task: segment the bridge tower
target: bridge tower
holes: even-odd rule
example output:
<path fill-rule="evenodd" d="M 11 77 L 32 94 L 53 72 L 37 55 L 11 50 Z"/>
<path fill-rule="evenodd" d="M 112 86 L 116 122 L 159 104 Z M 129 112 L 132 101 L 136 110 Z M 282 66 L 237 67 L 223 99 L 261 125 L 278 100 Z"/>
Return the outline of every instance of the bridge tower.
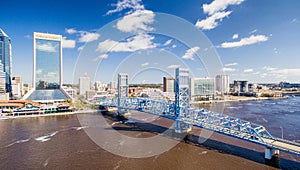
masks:
<path fill-rule="evenodd" d="M 175 132 L 179 133 L 188 132 L 191 128 L 191 126 L 184 123 L 180 121 L 181 116 L 182 117 L 186 117 L 189 115 L 189 111 L 188 108 L 190 104 L 190 83 L 189 70 L 187 69 L 180 68 L 176 68 L 175 73 L 175 111 L 176 119 L 174 125 Z"/>
<path fill-rule="evenodd" d="M 118 115 L 123 115 L 124 111 L 126 114 L 127 110 L 121 109 L 122 101 L 120 101 L 125 99 L 123 98 L 128 98 L 128 91 L 129 93 L 128 86 L 128 75 L 126 74 L 119 73 L 118 76 L 118 104 L 117 102 L 118 106 Z"/>

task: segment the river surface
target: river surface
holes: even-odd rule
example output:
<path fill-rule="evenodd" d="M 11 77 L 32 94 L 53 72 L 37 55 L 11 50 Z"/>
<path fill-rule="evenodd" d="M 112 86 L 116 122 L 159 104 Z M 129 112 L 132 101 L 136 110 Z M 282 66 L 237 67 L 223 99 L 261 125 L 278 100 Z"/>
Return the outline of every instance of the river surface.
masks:
<path fill-rule="evenodd" d="M 33 118 L 22 118 L 6 120 L 0 120 L 0 169 L 275 169 L 279 168 L 284 169 L 300 169 L 300 157 L 283 153 L 278 163 L 274 165 L 267 162 L 263 159 L 263 148 L 254 144 L 214 133 L 209 140 L 204 143 L 198 144 L 194 142 L 183 141 L 161 154 L 145 158 L 130 158 L 121 156 L 114 154 L 99 146 L 91 137 L 87 132 L 88 129 L 97 128 L 97 122 L 93 127 L 85 124 L 81 121 L 94 121 L 99 117 L 99 113 L 87 114 L 43 117 Z M 278 137 L 299 142 L 300 140 L 300 97 L 290 97 L 286 99 L 225 103 L 223 113 L 265 126 L 272 135 Z M 111 116 L 105 116 L 105 120 L 116 130 L 124 135 L 142 138 L 146 138 L 158 134 L 159 126 L 153 126 L 149 124 L 136 123 L 134 126 L 121 124 Z M 167 127 L 173 124 L 170 120 L 155 118 L 154 124 L 165 124 Z M 140 116 L 148 117 L 144 113 Z"/>

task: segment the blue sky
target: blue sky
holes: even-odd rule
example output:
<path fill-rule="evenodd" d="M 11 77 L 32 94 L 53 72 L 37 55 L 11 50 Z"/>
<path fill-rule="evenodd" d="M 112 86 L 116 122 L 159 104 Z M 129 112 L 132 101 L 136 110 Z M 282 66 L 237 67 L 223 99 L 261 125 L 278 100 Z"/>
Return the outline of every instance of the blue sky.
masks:
<path fill-rule="evenodd" d="M 32 82 L 32 42 L 33 32 L 40 32 L 60 34 L 65 38 L 63 53 L 63 78 L 65 83 L 77 82 L 77 76 L 73 77 L 73 74 L 77 61 L 88 61 L 80 72 L 81 75 L 88 74 L 94 80 L 99 80 L 106 83 L 112 80 L 113 73 L 126 70 L 136 79 L 131 81 L 138 83 L 145 82 L 162 82 L 162 76 L 174 73 L 173 69 L 178 66 L 193 68 L 193 75 L 197 77 L 207 76 L 207 65 L 202 63 L 195 55 L 202 55 L 206 48 L 200 45 L 188 46 L 173 37 L 147 33 L 154 30 L 159 25 L 157 12 L 170 14 L 181 18 L 189 22 L 196 29 L 203 32 L 205 36 L 209 39 L 220 58 L 223 71 L 230 76 L 230 79 L 248 80 L 252 82 L 277 82 L 281 81 L 300 82 L 300 64 L 299 60 L 300 48 L 300 1 L 296 0 L 285 1 L 281 0 L 200 0 L 143 0 L 124 0 L 76 1 L 71 3 L 67 1 L 29 1 L 7 1 L 1 2 L 0 19 L 0 26 L 10 37 L 12 41 L 13 65 L 13 74 L 22 76 L 24 82 Z M 117 31 L 123 33 L 131 33 L 109 52 L 105 47 L 120 40 L 116 38 Z M 110 31 L 102 33 L 99 29 L 113 22 Z M 91 70 L 91 74 L 88 67 L 94 64 L 97 68 Z M 188 35 L 196 40 L 198 36 Z M 167 29 L 174 30 L 178 29 L 173 27 Z"/>

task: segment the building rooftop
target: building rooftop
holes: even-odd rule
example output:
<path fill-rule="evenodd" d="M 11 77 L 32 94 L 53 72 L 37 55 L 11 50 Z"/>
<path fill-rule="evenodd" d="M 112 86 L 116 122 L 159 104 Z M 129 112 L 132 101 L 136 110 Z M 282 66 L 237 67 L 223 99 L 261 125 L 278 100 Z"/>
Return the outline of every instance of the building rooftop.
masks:
<path fill-rule="evenodd" d="M 0 27 L 0 36 L 8 37 L 8 36 Z"/>

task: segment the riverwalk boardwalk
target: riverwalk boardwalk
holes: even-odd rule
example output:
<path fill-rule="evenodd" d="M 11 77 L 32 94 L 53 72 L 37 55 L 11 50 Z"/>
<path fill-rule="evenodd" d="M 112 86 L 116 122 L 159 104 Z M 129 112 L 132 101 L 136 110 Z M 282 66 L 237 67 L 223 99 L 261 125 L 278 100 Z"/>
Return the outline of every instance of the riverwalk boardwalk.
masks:
<path fill-rule="evenodd" d="M 189 99 L 189 90 L 188 81 L 184 81 L 189 79 L 187 70 L 178 68 L 176 69 L 175 90 L 175 102 L 171 102 L 167 101 L 148 98 L 131 98 L 127 97 L 128 89 L 128 76 L 124 74 L 119 74 L 118 80 L 118 98 L 104 99 L 99 103 L 100 107 L 108 109 L 110 107 L 118 107 L 118 115 L 124 115 L 129 110 L 135 110 L 167 118 L 174 120 L 174 130 L 178 133 L 183 133 L 192 130 L 191 126 L 199 127 L 223 134 L 255 143 L 266 147 L 265 152 L 265 159 L 272 159 L 274 155 L 279 155 L 279 151 L 281 151 L 293 154 L 300 155 L 300 143 L 298 143 L 273 137 L 264 126 L 216 112 L 190 106 Z"/>

